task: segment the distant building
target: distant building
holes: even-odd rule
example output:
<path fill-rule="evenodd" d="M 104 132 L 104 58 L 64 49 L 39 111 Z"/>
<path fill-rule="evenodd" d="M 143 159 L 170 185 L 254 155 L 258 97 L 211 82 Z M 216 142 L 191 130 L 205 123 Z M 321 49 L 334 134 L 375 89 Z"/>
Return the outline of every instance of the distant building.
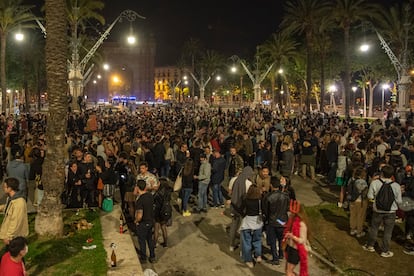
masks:
<path fill-rule="evenodd" d="M 155 100 L 178 100 L 181 93 L 181 96 L 185 90 L 184 87 L 188 87 L 188 84 L 185 83 L 185 77 L 189 82 L 189 75 L 185 73 L 189 70 L 171 66 L 165 66 L 161 67 L 155 67 L 154 82 Z"/>

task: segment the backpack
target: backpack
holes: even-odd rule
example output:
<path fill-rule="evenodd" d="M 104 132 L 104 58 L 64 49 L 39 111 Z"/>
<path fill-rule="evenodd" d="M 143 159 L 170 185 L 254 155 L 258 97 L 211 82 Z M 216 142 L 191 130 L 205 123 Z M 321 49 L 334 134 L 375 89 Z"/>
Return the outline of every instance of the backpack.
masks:
<path fill-rule="evenodd" d="M 382 183 L 382 185 L 375 198 L 375 203 L 377 210 L 384 211 L 390 211 L 392 205 L 395 200 L 395 196 L 391 186 L 391 184 L 395 182 L 386 183 L 380 179 L 379 179 Z"/>
<path fill-rule="evenodd" d="M 401 155 L 402 154 L 396 155 L 392 154 L 390 157 L 389 161 L 389 165 L 390 165 L 394 168 L 396 172 L 403 167 L 403 161 Z"/>
<path fill-rule="evenodd" d="M 351 202 L 353 202 L 359 197 L 360 193 L 359 193 L 357 188 L 355 184 L 356 180 L 357 179 L 352 178 L 348 181 L 347 188 L 347 200 Z"/>
<path fill-rule="evenodd" d="M 113 209 L 113 202 L 112 198 L 108 197 L 107 197 L 103 200 L 102 205 L 102 210 L 106 212 L 111 212 Z"/>

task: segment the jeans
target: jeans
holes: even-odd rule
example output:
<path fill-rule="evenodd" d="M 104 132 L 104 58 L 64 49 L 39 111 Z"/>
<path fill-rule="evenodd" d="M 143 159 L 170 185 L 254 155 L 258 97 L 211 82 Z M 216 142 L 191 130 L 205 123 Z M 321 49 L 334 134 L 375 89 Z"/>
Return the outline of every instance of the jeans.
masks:
<path fill-rule="evenodd" d="M 150 258 L 155 258 L 155 245 L 154 241 L 152 237 L 153 224 L 151 223 L 147 223 L 143 222 L 136 226 L 136 232 L 140 249 L 139 252 L 141 261 L 142 260 L 146 260 L 147 257 L 146 252 L 146 244 L 148 244 L 148 246 L 150 254 Z"/>
<path fill-rule="evenodd" d="M 244 262 L 252 262 L 252 250 L 254 250 L 254 253 L 256 257 L 257 257 L 261 256 L 262 252 L 262 245 L 261 241 L 262 233 L 262 229 L 253 230 L 249 229 L 244 229 L 246 230 L 241 230 L 241 237 L 242 243 L 241 241 L 242 249 L 242 258 Z"/>
<path fill-rule="evenodd" d="M 230 238 L 230 246 L 234 246 L 234 248 L 237 244 L 236 243 L 236 235 L 238 230 L 240 226 L 241 221 L 241 217 L 238 213 L 234 212 L 232 215 L 232 221 L 230 227 L 230 234 L 229 232 Z"/>
<path fill-rule="evenodd" d="M 190 188 L 186 188 L 182 189 L 182 211 L 187 211 L 187 209 L 188 201 L 191 195 L 192 191 L 192 189 Z"/>
<path fill-rule="evenodd" d="M 379 226 L 383 223 L 384 227 L 383 239 L 382 252 L 388 252 L 390 248 L 389 248 L 392 235 L 392 232 L 394 227 L 396 215 L 395 212 L 389 213 L 379 213 L 374 211 L 372 215 L 371 226 L 369 231 L 369 235 L 367 245 L 370 246 L 374 246 L 375 243 L 377 238 Z"/>
<path fill-rule="evenodd" d="M 266 233 L 267 235 L 268 243 L 270 246 L 272 257 L 272 261 L 275 261 L 279 259 L 283 256 L 282 244 L 284 228 L 271 225 L 267 225 L 267 229 Z M 276 240 L 278 243 L 278 252 L 276 249 Z"/>
<path fill-rule="evenodd" d="M 161 165 L 160 172 L 160 177 L 169 177 L 169 175 L 171 167 L 171 160 L 165 160 L 165 162 Z"/>
<path fill-rule="evenodd" d="M 198 183 L 198 208 L 199 210 L 203 209 L 207 209 L 207 194 L 208 184 Z"/>
<path fill-rule="evenodd" d="M 224 204 L 223 193 L 222 195 L 221 187 L 221 183 L 217 184 L 213 184 L 212 186 L 213 198 L 213 204 L 216 206 Z"/>

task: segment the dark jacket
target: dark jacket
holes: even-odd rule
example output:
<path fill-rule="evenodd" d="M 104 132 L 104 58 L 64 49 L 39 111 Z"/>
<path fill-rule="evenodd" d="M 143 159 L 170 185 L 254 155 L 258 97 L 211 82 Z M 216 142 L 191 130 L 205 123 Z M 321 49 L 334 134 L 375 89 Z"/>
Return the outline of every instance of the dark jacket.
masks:
<path fill-rule="evenodd" d="M 290 200 L 289 193 L 278 189 L 271 192 L 266 195 L 262 207 L 263 208 L 262 212 L 265 218 L 265 223 L 273 226 L 280 227 L 284 227 L 284 223 L 286 223 L 288 219 L 288 215 L 289 205 Z"/>
<path fill-rule="evenodd" d="M 220 184 L 224 179 L 226 163 L 225 159 L 222 157 L 218 158 L 213 158 L 212 165 L 211 183 L 214 185 L 215 184 Z"/>
<path fill-rule="evenodd" d="M 326 155 L 328 162 L 333 163 L 337 163 L 338 155 L 338 144 L 334 141 L 330 141 L 327 146 L 326 153 Z"/>
<path fill-rule="evenodd" d="M 283 176 L 290 176 L 290 175 L 292 172 L 294 160 L 294 154 L 292 149 L 289 149 L 282 152 L 282 159 L 280 162 L 280 171 Z"/>

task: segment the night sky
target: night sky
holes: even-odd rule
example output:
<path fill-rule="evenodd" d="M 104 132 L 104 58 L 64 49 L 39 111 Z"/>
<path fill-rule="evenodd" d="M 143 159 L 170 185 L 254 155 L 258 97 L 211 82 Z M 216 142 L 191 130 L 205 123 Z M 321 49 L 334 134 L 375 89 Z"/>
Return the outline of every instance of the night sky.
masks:
<path fill-rule="evenodd" d="M 182 52 L 183 44 L 192 37 L 200 40 L 205 49 L 215 50 L 229 57 L 235 54 L 248 59 L 253 56 L 256 46 L 266 41 L 278 28 L 282 17 L 284 0 L 256 0 L 252 1 L 228 0 L 210 0 L 206 1 L 196 0 L 104 0 L 106 6 L 103 12 L 107 26 L 124 10 L 129 8 L 148 18 L 144 20 L 139 19 L 132 24 L 133 30 L 139 34 L 151 34 L 156 38 L 157 48 L 156 65 L 175 65 Z M 122 35 L 129 30 L 129 23 L 117 23 L 107 40 L 120 40 Z M 378 0 L 374 2 L 390 3 L 401 2 L 402 0 Z M 45 3 L 41 0 L 26 0 L 27 3 Z"/>

